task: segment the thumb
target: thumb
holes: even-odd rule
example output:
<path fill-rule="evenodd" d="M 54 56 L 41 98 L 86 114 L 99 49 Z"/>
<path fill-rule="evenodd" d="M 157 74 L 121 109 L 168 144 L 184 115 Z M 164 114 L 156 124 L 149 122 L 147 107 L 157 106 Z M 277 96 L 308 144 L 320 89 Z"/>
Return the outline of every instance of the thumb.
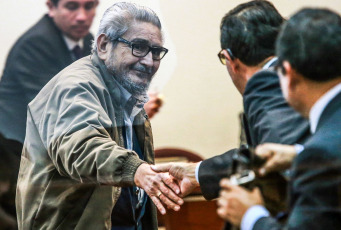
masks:
<path fill-rule="evenodd" d="M 273 154 L 273 152 L 271 148 L 271 144 L 260 144 L 262 145 L 258 145 L 255 150 L 256 155 L 257 155 L 263 159 L 265 159 L 271 157 Z"/>
<path fill-rule="evenodd" d="M 233 185 L 232 184 L 229 179 L 225 178 L 223 178 L 222 180 L 221 178 L 220 184 L 219 182 L 221 188 L 227 189 L 230 190 Z"/>
<path fill-rule="evenodd" d="M 151 169 L 156 172 L 168 172 L 172 166 L 171 164 L 159 164 L 157 165 L 151 165 Z"/>

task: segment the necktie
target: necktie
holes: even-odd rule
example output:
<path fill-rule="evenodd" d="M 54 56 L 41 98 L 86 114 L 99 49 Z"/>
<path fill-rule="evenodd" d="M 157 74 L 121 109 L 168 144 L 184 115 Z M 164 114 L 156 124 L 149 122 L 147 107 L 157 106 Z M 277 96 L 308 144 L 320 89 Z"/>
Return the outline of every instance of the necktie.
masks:
<path fill-rule="evenodd" d="M 79 45 L 76 45 L 72 50 L 73 55 L 74 53 L 75 60 L 77 60 L 82 57 L 83 57 L 83 52 Z"/>

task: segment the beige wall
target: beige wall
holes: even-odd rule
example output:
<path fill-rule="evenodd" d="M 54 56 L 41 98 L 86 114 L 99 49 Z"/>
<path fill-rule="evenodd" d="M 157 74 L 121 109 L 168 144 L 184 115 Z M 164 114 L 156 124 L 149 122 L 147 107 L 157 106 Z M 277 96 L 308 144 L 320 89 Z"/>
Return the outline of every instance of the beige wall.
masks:
<path fill-rule="evenodd" d="M 242 109 L 241 97 L 234 87 L 225 68 L 217 59 L 217 54 L 220 49 L 219 38 L 219 26 L 221 17 L 229 10 L 238 4 L 247 1 L 209 0 L 136 0 L 135 2 L 148 5 L 156 10 L 161 18 L 164 27 L 166 38 L 165 47 L 169 48 L 170 52 L 162 62 L 159 72 L 152 87 L 160 91 L 165 96 L 165 103 L 161 111 L 152 121 L 154 136 L 155 147 L 175 146 L 188 149 L 197 152 L 206 158 L 221 153 L 238 144 L 239 128 L 237 116 Z M 0 51 L 0 71 L 2 71 L 5 60 L 10 47 L 18 37 L 22 33 L 39 19 L 46 10 L 45 0 L 13 0 L 0 2 L 1 13 L 0 18 L 1 44 Z M 274 0 L 273 2 L 280 12 L 286 17 L 304 6 L 320 6 L 332 8 L 341 13 L 341 2 L 337 0 Z M 99 20 L 105 9 L 116 1 L 106 0 L 100 0 L 97 16 L 91 29 L 95 33 Z"/>

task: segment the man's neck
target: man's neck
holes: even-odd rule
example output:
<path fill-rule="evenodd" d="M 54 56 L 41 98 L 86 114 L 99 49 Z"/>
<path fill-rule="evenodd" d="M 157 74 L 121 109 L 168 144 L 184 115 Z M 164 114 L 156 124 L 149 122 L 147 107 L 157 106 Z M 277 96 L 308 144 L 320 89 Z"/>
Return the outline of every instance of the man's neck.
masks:
<path fill-rule="evenodd" d="M 341 82 L 341 76 L 340 78 L 334 79 L 330 81 L 321 83 L 322 82 L 318 82 L 309 80 L 308 79 L 305 88 L 306 88 L 305 93 L 307 95 L 301 95 L 304 100 L 303 104 L 305 105 L 305 109 L 302 112 L 304 117 L 309 117 L 309 113 L 312 108 L 318 100 L 330 90 Z"/>
<path fill-rule="evenodd" d="M 248 81 L 251 79 L 254 74 L 263 68 L 263 66 L 267 64 L 274 56 L 270 56 L 259 63 L 257 65 L 251 66 L 245 64 L 238 59 L 235 60 L 235 64 L 237 71 L 235 71 L 236 77 L 238 77 L 238 83 L 235 83 L 236 87 L 241 94 L 243 95 Z"/>
<path fill-rule="evenodd" d="M 275 57 L 273 56 L 271 56 L 265 59 L 261 62 L 255 66 L 244 66 L 246 67 L 245 74 L 245 79 L 248 81 L 254 74 L 262 69 L 263 69 L 264 66 Z"/>
<path fill-rule="evenodd" d="M 315 133 L 315 132 L 321 116 L 323 112 L 333 98 L 338 95 L 341 91 L 341 83 L 338 83 L 338 84 L 334 86 L 321 96 L 314 104 L 311 108 L 309 112 L 309 119 L 310 123 L 311 133 Z"/>

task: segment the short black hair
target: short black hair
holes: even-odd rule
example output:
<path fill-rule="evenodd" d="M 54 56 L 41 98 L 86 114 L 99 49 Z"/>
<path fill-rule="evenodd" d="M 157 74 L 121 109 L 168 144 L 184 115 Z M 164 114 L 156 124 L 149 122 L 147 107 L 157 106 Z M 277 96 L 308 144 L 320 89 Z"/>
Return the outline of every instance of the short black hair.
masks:
<path fill-rule="evenodd" d="M 340 15 L 328 9 L 308 8 L 304 8 L 295 14 L 284 24 L 277 41 L 276 46 L 276 53 L 279 58 L 279 66 L 286 59 L 296 71 L 305 77 L 315 81 L 327 81 L 341 76 L 341 20 Z"/>
<path fill-rule="evenodd" d="M 56 6 L 57 6 L 59 2 L 59 0 L 49 0 Z"/>
<path fill-rule="evenodd" d="M 258 64 L 269 57 L 275 55 L 275 42 L 281 25 L 285 21 L 271 2 L 263 0 L 256 0 L 241 4 L 236 7 L 227 13 L 222 19 L 220 27 L 221 35 L 220 40 L 222 49 L 226 49 L 228 48 L 232 51 L 233 55 L 242 61 L 245 65 L 253 66 Z"/>

